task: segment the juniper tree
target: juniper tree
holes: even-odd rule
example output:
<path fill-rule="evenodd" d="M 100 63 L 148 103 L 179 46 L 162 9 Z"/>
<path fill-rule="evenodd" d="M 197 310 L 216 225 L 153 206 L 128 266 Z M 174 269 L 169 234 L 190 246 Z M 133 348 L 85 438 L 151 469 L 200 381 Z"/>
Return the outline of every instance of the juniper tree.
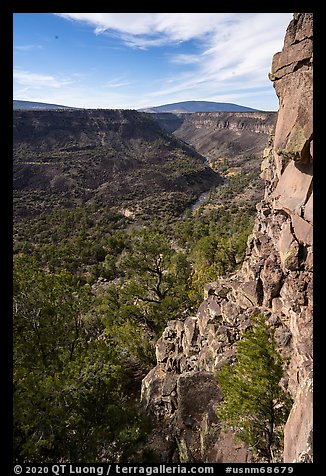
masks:
<path fill-rule="evenodd" d="M 264 315 L 253 319 L 253 326 L 245 331 L 243 338 L 239 340 L 236 346 L 236 362 L 226 365 L 218 372 L 217 377 L 222 393 L 223 399 L 217 411 L 217 415 L 223 425 L 234 429 L 238 438 L 250 446 L 254 453 L 271 461 L 273 457 L 273 451 L 282 448 L 282 428 L 287 418 L 291 404 L 291 400 L 288 394 L 278 385 L 283 375 L 282 358 L 276 347 L 273 329 L 266 325 Z"/>
<path fill-rule="evenodd" d="M 150 419 L 143 411 L 136 397 L 129 394 L 133 375 L 125 358 L 126 352 L 130 354 L 140 341 L 142 349 L 137 348 L 138 354 L 145 353 L 147 348 L 141 333 L 134 327 L 130 331 L 124 326 L 125 335 L 132 336 L 133 340 L 125 350 L 121 342 L 117 345 L 113 333 L 106 335 L 105 320 L 96 307 L 96 302 L 91 291 L 66 270 L 55 273 L 44 272 L 32 255 L 15 256 L 14 262 L 13 363 L 13 445 L 14 461 L 46 463 L 53 461 L 76 462 L 101 462 L 121 459 L 129 463 L 142 455 L 138 452 L 143 444 L 150 429 Z"/>

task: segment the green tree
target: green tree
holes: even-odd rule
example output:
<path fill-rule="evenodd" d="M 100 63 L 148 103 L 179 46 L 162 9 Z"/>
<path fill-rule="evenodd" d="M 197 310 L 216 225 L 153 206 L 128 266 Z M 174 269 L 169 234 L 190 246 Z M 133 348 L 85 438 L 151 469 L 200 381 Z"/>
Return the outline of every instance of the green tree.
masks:
<path fill-rule="evenodd" d="M 220 232 L 219 234 L 212 234 L 201 238 L 196 242 L 191 251 L 190 258 L 193 264 L 192 283 L 192 295 L 193 299 L 196 299 L 198 306 L 202 298 L 204 284 L 210 281 L 215 281 L 218 276 L 222 276 L 228 271 L 235 269 L 237 264 L 235 247 L 232 239 Z"/>
<path fill-rule="evenodd" d="M 34 462 L 51 462 L 55 461 L 76 462 L 129 461 L 137 450 L 140 443 L 144 441 L 150 423 L 148 417 L 142 413 L 137 401 L 129 398 L 125 381 L 130 379 L 124 366 L 120 364 L 108 345 L 102 342 L 93 342 L 78 359 L 68 363 L 61 372 L 27 369 L 16 369 L 14 395 L 14 453 L 15 461 Z"/>
<path fill-rule="evenodd" d="M 171 289 L 172 284 L 171 273 L 169 273 L 169 267 L 172 251 L 166 238 L 163 234 L 145 230 L 137 233 L 132 241 L 130 250 L 124 257 L 122 264 L 128 275 L 133 278 L 135 295 L 139 300 L 147 302 L 160 303 Z"/>
<path fill-rule="evenodd" d="M 124 272 L 124 283 L 119 292 L 120 297 L 116 303 L 118 305 L 120 317 L 127 312 L 128 318 L 132 318 L 136 321 L 145 323 L 146 327 L 154 334 L 159 335 L 165 326 L 168 319 L 172 319 L 186 310 L 189 304 L 188 291 L 187 287 L 189 283 L 191 270 L 185 256 L 173 249 L 172 245 L 165 233 L 160 232 L 149 229 L 135 233 L 130 242 L 129 249 L 124 251 L 119 265 L 121 274 Z"/>
<path fill-rule="evenodd" d="M 14 350 L 13 354 L 14 372 L 13 378 L 14 422 L 14 461 L 33 462 L 63 461 L 67 462 L 132 461 L 149 428 L 149 419 L 141 410 L 137 396 L 130 393 L 130 382 L 133 378 L 125 357 L 126 349 L 122 337 L 118 345 L 106 331 L 106 321 L 98 312 L 89 286 L 82 286 L 76 278 L 66 271 L 51 274 L 40 269 L 38 264 L 31 256 L 16 256 L 14 262 Z M 145 337 L 135 327 L 126 331 L 127 338 L 138 339 L 142 344 L 142 348 L 128 346 L 129 355 L 137 351 L 143 360 L 148 352 L 148 345 Z"/>
<path fill-rule="evenodd" d="M 242 339 L 238 341 L 237 346 L 236 361 L 232 364 L 223 366 L 217 375 L 223 398 L 217 411 L 217 415 L 222 424 L 235 429 L 237 437 L 251 447 L 254 452 L 263 457 L 269 462 L 273 460 L 273 452 L 281 448 L 282 444 L 282 427 L 286 421 L 292 401 L 279 384 L 283 374 L 282 358 L 276 348 L 273 329 L 266 325 L 264 315 L 253 319 L 253 326 L 245 331 Z"/>
<path fill-rule="evenodd" d="M 47 274 L 39 269 L 36 262 L 28 256 L 17 256 L 14 261 L 14 319 L 13 326 L 15 343 L 14 352 L 14 357 L 16 364 L 25 366 L 25 360 L 30 365 L 32 360 L 35 366 L 45 368 L 52 366 L 56 368 L 65 365 L 67 360 L 73 360 L 77 351 L 87 337 L 84 331 L 83 320 L 86 313 L 91 307 L 92 298 L 89 288 L 82 287 L 74 276 L 64 270 L 55 274 Z"/>

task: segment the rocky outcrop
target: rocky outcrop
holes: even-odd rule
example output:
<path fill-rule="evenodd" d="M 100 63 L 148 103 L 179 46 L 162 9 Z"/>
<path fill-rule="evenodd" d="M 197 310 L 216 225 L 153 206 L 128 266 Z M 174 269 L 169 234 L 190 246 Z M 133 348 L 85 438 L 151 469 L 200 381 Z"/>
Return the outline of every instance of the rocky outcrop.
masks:
<path fill-rule="evenodd" d="M 288 362 L 282 384 L 291 394 L 294 403 L 284 430 L 284 462 L 312 462 L 312 287 L 313 283 L 312 140 L 312 14 L 295 14 L 287 30 L 283 50 L 274 56 L 270 77 L 273 81 L 280 103 L 273 144 L 265 150 L 261 176 L 266 182 L 265 198 L 257 207 L 257 215 L 252 233 L 248 240 L 246 257 L 240 271 L 206 286 L 204 300 L 195 316 L 169 322 L 157 345 L 157 366 L 144 378 L 142 392 L 143 402 L 157 418 L 159 427 L 167 429 L 175 446 L 170 456 L 176 461 L 219 462 L 253 461 L 250 451 L 234 442 L 232 434 L 223 434 L 215 415 L 215 410 L 221 398 L 214 374 L 224 362 L 235 358 L 234 345 L 254 314 L 263 313 L 276 328 L 276 337 L 279 348 Z"/>
<path fill-rule="evenodd" d="M 288 371 L 289 389 L 295 400 L 294 404 L 284 431 L 284 462 L 302 461 L 307 462 L 312 461 L 312 339 L 312 301 L 313 211 L 312 207 L 313 201 L 312 178 L 313 146 L 313 90 L 312 82 L 313 14 L 295 14 L 295 18 L 288 27 L 283 50 L 274 56 L 271 72 L 276 92 L 280 100 L 280 105 L 275 133 L 273 158 L 275 165 L 277 184 L 269 199 L 273 217 L 283 213 L 287 220 L 282 229 L 283 237 L 290 232 L 293 238 L 281 261 L 285 278 L 280 294 L 281 304 L 279 314 L 283 322 L 287 322 L 291 332 L 292 346 L 291 359 Z M 289 268 L 286 258 L 286 254 L 292 255 L 295 246 L 297 248 L 294 269 Z"/>
<path fill-rule="evenodd" d="M 221 452 L 221 445 L 216 443 L 222 438 L 227 442 L 229 461 L 251 460 L 251 454 L 243 445 L 235 444 L 231 433 L 222 432 L 215 413 L 220 397 L 215 372 L 224 362 L 233 360 L 235 353 L 233 344 L 239 339 L 241 330 L 250 324 L 249 316 L 254 310 L 253 306 L 245 311 L 233 301 L 226 299 L 232 289 L 228 281 L 208 284 L 205 290 L 205 299 L 199 308 L 195 317 L 188 317 L 185 321 L 178 320 L 170 321 L 158 342 L 156 348 L 157 366 L 144 378 L 142 386 L 142 400 L 145 405 L 156 417 L 160 426 L 168 429 L 177 444 L 176 461 L 187 462 L 210 462 L 214 461 L 227 462 L 225 452 Z"/>

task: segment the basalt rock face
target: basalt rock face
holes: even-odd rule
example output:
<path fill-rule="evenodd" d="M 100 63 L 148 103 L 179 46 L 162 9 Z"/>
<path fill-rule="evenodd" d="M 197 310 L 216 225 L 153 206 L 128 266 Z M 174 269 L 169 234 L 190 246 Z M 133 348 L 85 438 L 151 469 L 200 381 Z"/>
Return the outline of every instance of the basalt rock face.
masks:
<path fill-rule="evenodd" d="M 257 207 L 257 215 L 252 234 L 248 240 L 246 257 L 240 271 L 206 285 L 203 302 L 200 306 L 196 316 L 181 320 L 170 321 L 157 344 L 157 365 L 144 379 L 142 389 L 142 401 L 157 418 L 158 426 L 169 436 L 162 447 L 162 459 L 168 456 L 172 461 L 213 462 L 254 462 L 250 450 L 238 444 L 231 433 L 220 429 L 215 412 L 221 398 L 215 376 L 222 363 L 235 358 L 235 344 L 255 313 L 263 313 L 276 328 L 275 334 L 280 351 L 288 359 L 282 384 L 291 393 L 294 403 L 284 430 L 284 455 L 279 455 L 277 460 L 287 462 L 312 462 L 312 309 L 313 247 L 312 177 L 312 14 L 295 14 L 287 30 L 283 50 L 274 56 L 271 75 L 280 103 L 273 144 L 265 150 L 261 176 L 266 181 L 265 198 Z"/>

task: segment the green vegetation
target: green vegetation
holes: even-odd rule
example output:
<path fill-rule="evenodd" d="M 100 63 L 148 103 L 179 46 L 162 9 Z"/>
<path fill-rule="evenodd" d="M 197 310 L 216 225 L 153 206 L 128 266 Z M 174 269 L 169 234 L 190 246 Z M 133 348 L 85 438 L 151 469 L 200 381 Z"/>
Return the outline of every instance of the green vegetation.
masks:
<path fill-rule="evenodd" d="M 264 315 L 253 319 L 253 326 L 245 331 L 243 337 L 237 344 L 236 362 L 229 365 L 224 365 L 217 375 L 218 381 L 222 391 L 223 399 L 216 414 L 224 426 L 235 428 L 237 437 L 250 446 L 253 452 L 264 458 L 269 462 L 273 460 L 273 453 L 280 449 L 282 442 L 282 435 L 281 430 L 286 421 L 291 405 L 291 399 L 283 390 L 280 385 L 280 381 L 283 375 L 282 358 L 277 351 L 272 328 L 266 325 Z"/>
<path fill-rule="evenodd" d="M 114 209 L 118 212 L 126 209 L 143 221 L 145 212 L 149 221 L 152 212 L 160 216 L 170 216 L 175 218 L 202 192 L 220 183 L 221 179 L 203 160 L 200 155 L 187 145 L 171 135 L 165 133 L 151 116 L 133 111 L 69 111 L 14 111 L 14 213 L 19 219 L 62 208 L 91 207 L 95 210 Z"/>
<path fill-rule="evenodd" d="M 133 377 L 115 342 L 116 329 L 111 329 L 109 317 L 104 318 L 96 311 L 94 297 L 88 286 L 82 286 L 74 276 L 64 270 L 58 273 L 47 273 L 39 268 L 34 259 L 24 255 L 15 258 L 14 275 L 14 447 L 15 460 L 29 462 L 65 462 L 132 461 L 150 426 L 149 418 L 142 413 L 137 397 L 128 386 L 128 381 Z M 143 337 L 139 331 L 132 334 L 134 346 L 141 349 Z M 125 338 L 131 338 L 128 330 Z"/>
<path fill-rule="evenodd" d="M 194 312 L 202 299 L 203 284 L 238 266 L 244 255 L 246 239 L 252 223 L 250 210 L 234 216 L 220 209 L 206 213 L 200 211 L 183 219 L 152 220 L 152 225 L 134 225 L 120 214 L 83 208 L 55 210 L 15 223 L 14 262 L 14 452 L 16 461 L 42 462 L 51 461 L 89 462 L 104 461 L 146 461 L 146 456 L 141 450 L 150 427 L 149 417 L 142 412 L 139 402 L 141 380 L 155 364 L 155 343 L 169 319 L 184 317 Z"/>
<path fill-rule="evenodd" d="M 203 297 L 203 285 L 241 266 L 261 187 L 257 180 L 257 164 L 245 157 L 215 162 L 215 168 L 225 174 L 225 185 L 212 189 L 223 181 L 193 148 L 162 130 L 149 114 L 120 110 L 68 111 L 15 111 L 14 128 L 14 446 L 14 462 L 143 462 L 156 456 L 146 452 L 146 442 L 152 424 L 139 403 L 141 381 L 155 363 L 155 344 L 169 320 L 183 318 L 195 313 Z M 209 203 L 192 213 L 189 208 L 201 194 L 211 189 Z"/>
<path fill-rule="evenodd" d="M 116 144 L 116 149 L 83 146 L 79 149 L 76 144 L 63 144 L 52 151 L 35 150 L 26 142 L 18 146 L 16 157 L 18 182 L 24 183 L 31 161 L 35 179 L 34 187 L 16 188 L 14 201 L 14 457 L 16 462 L 100 462 L 105 461 L 146 462 L 145 441 L 152 425 L 139 403 L 141 380 L 155 364 L 155 344 L 168 320 L 182 318 L 194 313 L 202 300 L 204 284 L 240 266 L 244 256 L 247 237 L 252 227 L 255 210 L 253 202 L 241 198 L 252 177 L 243 175 L 230 179 L 228 186 L 211 193 L 210 207 L 185 212 L 201 191 L 216 182 L 195 153 L 189 154 L 188 147 L 181 148 L 174 139 L 159 138 L 146 141 L 136 137 L 128 150 L 122 137 Z M 49 184 L 45 181 L 52 166 L 57 167 Z M 99 185 L 98 177 L 105 178 L 107 185 Z"/>

